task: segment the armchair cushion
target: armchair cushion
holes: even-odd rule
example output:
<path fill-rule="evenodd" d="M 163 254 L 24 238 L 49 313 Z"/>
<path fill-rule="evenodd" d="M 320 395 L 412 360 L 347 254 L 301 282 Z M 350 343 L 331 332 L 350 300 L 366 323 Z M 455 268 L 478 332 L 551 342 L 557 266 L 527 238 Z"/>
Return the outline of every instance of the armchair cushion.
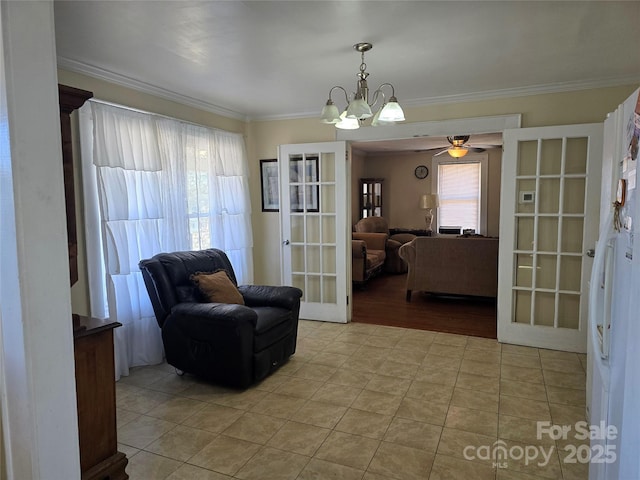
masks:
<path fill-rule="evenodd" d="M 196 284 L 206 300 L 209 302 L 244 305 L 244 301 L 243 297 L 237 288 L 229 278 L 225 270 L 220 270 L 210 273 L 198 272 L 190 276 L 191 281 Z"/>

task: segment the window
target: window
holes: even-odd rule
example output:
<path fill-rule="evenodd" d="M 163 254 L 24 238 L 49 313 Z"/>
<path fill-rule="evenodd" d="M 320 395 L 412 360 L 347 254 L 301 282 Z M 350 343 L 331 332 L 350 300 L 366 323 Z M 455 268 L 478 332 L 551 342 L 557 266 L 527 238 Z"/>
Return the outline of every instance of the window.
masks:
<path fill-rule="evenodd" d="M 128 374 L 129 367 L 157 363 L 163 359 L 162 340 L 138 265 L 139 261 L 161 252 L 217 247 L 226 252 L 240 284 L 252 283 L 253 273 L 251 215 L 248 178 L 248 163 L 243 139 L 241 135 L 89 100 L 80 111 L 80 142 L 82 150 L 86 237 L 91 316 L 119 321 L 124 326 L 115 334 L 114 345 L 117 377 Z"/>
<path fill-rule="evenodd" d="M 444 159 L 434 159 L 434 175 L 432 191 L 437 191 L 439 198 L 439 205 L 437 217 L 437 223 L 438 229 L 443 226 L 460 226 L 462 230 L 472 229 L 477 233 L 486 234 L 487 184 L 488 156 L 484 155 L 469 155 L 462 160 Z"/>

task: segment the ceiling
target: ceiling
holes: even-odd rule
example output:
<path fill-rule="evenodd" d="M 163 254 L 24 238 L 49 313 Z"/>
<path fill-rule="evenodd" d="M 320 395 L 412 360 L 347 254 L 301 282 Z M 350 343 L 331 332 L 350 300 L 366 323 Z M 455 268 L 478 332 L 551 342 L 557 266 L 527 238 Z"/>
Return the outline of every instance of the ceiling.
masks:
<path fill-rule="evenodd" d="M 371 89 L 385 82 L 392 82 L 400 104 L 406 107 L 456 101 L 634 83 L 640 83 L 640 1 L 587 1 L 558 2 L 418 1 L 69 1 L 54 0 L 57 54 L 59 66 L 228 116 L 248 120 L 319 116 L 331 86 L 340 85 L 353 91 L 361 56 L 351 47 L 362 40 L 375 45 L 365 56 Z M 339 96 L 334 98 L 339 108 L 346 107 Z"/>

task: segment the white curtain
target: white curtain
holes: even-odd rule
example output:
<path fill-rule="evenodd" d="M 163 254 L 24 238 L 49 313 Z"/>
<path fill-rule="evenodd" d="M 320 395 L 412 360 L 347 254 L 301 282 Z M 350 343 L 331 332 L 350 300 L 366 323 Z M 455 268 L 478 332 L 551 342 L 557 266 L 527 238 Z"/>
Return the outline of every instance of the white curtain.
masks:
<path fill-rule="evenodd" d="M 188 124 L 175 120 L 90 101 L 80 111 L 80 127 L 91 316 L 119 321 L 123 326 L 115 330 L 116 378 L 128 374 L 129 367 L 159 363 L 163 357 L 161 336 L 138 265 L 139 261 L 160 252 L 217 247 L 228 253 L 240 284 L 253 282 L 252 242 L 247 161 L 242 136 Z"/>

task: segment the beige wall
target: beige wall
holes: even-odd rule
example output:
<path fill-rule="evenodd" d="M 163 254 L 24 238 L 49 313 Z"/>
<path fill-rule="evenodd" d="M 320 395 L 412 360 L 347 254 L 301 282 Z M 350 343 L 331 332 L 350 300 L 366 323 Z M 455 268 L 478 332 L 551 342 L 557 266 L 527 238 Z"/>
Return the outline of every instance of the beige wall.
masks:
<path fill-rule="evenodd" d="M 252 221 L 254 237 L 254 266 L 256 283 L 280 284 L 280 248 L 279 217 L 277 213 L 262 213 L 261 208 L 261 199 L 259 159 L 276 158 L 278 145 L 284 144 L 334 141 L 336 136 L 334 127 L 321 124 L 315 118 L 248 122 L 227 118 L 82 75 L 59 70 L 59 83 L 93 91 L 96 98 L 235 132 L 244 132 L 250 166 L 250 183 L 252 203 Z M 493 115 L 522 114 L 522 127 L 582 123 L 602 122 L 608 113 L 614 110 L 637 86 L 636 85 L 551 94 L 537 95 L 453 104 L 424 106 L 404 109 L 408 122 L 432 121 Z M 83 277 L 73 289 L 74 312 L 86 314 L 86 289 Z M 352 157 L 352 185 L 357 185 L 358 179 L 366 173 L 365 160 L 355 153 Z M 398 221 L 409 222 L 413 215 L 407 206 L 406 218 L 402 205 L 393 206 L 398 199 L 391 200 L 392 215 L 398 215 Z M 489 209 L 496 211 L 499 204 L 499 193 L 495 182 L 490 179 Z M 408 160 L 399 175 L 403 178 L 413 179 L 413 164 Z M 491 214 L 489 221 L 489 232 L 497 232 L 498 216 Z M 356 206 L 357 196 L 352 192 L 352 201 Z M 429 188 L 429 177 L 425 181 L 425 187 Z M 393 192 L 395 180 L 389 183 Z M 423 187 L 418 183 L 414 187 L 419 190 Z M 407 203 L 417 203 L 407 197 Z M 419 225 L 421 220 L 416 220 L 414 225 Z"/>

